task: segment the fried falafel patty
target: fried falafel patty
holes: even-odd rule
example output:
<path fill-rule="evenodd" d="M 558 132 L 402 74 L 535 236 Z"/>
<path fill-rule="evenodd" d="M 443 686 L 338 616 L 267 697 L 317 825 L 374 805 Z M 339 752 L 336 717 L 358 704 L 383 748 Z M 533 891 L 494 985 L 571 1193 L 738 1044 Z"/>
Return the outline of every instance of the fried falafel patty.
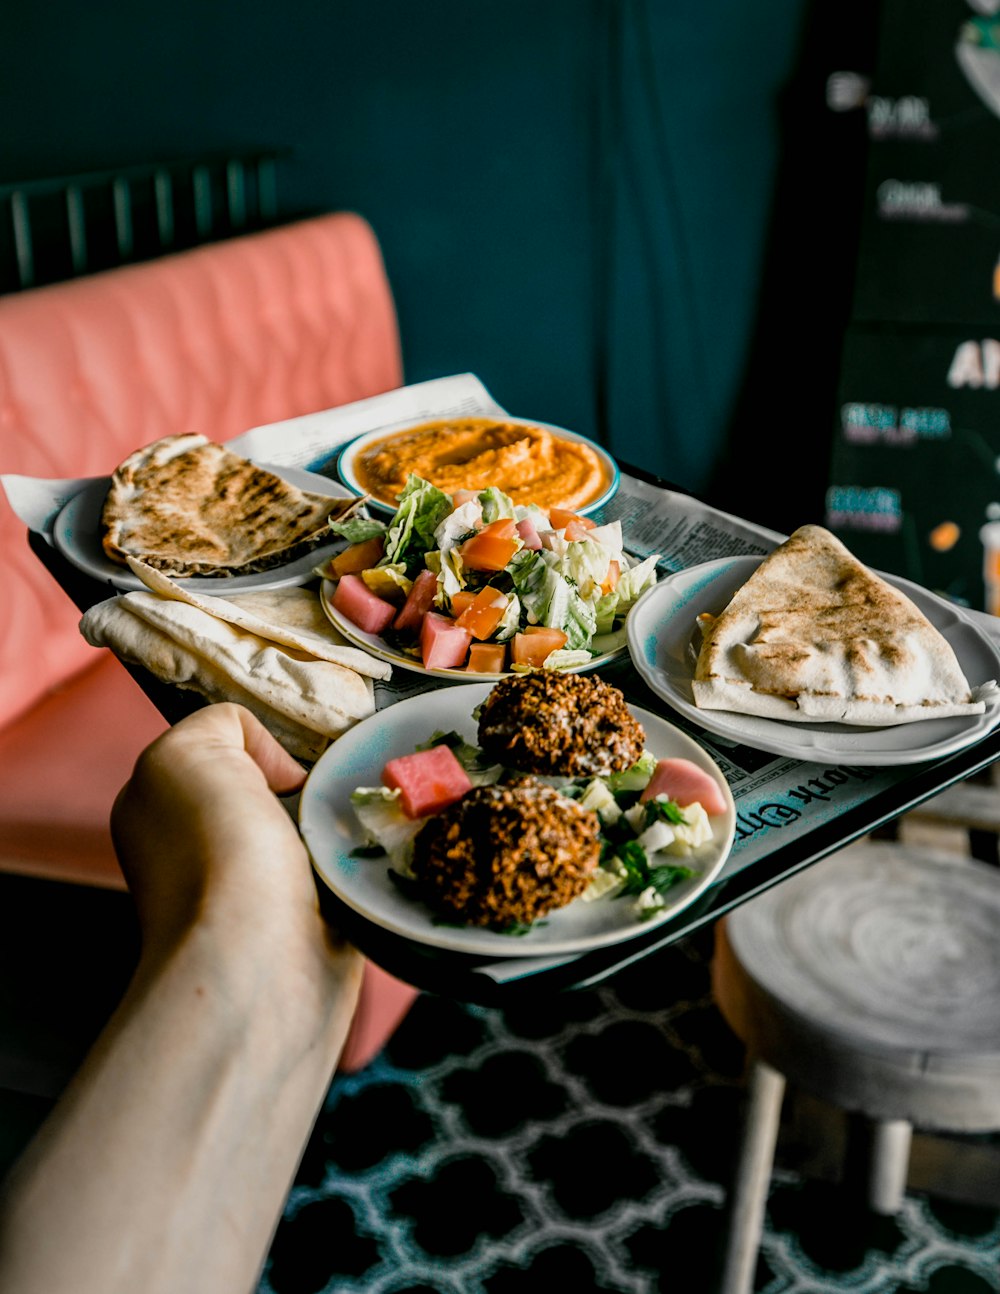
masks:
<path fill-rule="evenodd" d="M 476 787 L 439 814 L 430 817 L 416 836 L 411 867 L 429 904 L 445 914 L 470 925 L 500 928 L 529 923 L 570 901 L 585 891 L 600 857 L 598 816 L 533 777 L 520 777 L 509 783 Z"/>
<path fill-rule="evenodd" d="M 512 675 L 497 682 L 480 709 L 478 740 L 487 757 L 518 769 L 542 775 L 576 777 L 606 775 L 628 769 L 641 756 L 645 743 L 644 729 L 629 712 L 622 692 L 594 675 L 568 674 L 552 670 L 542 670 L 523 675 Z"/>

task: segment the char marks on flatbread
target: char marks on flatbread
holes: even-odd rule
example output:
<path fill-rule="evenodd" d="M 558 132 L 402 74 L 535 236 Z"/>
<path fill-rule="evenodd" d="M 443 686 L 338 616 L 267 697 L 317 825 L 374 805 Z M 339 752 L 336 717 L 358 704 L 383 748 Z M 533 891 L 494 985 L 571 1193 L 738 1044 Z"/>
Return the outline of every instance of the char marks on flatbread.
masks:
<path fill-rule="evenodd" d="M 696 706 L 796 721 L 834 721 L 863 726 L 878 726 L 985 711 L 984 701 L 973 694 L 951 646 L 909 598 L 864 566 L 833 534 L 818 525 L 803 526 L 764 560 L 718 616 L 706 624 L 692 684 Z"/>
<path fill-rule="evenodd" d="M 342 517 L 356 507 L 358 500 L 334 498 L 306 492 L 215 442 L 198 435 L 168 436 L 131 454 L 114 472 L 102 513 L 100 541 L 108 558 L 123 565 L 133 555 L 152 567 L 180 577 L 201 576 L 225 577 L 266 571 L 299 558 L 330 538 L 329 517 Z"/>

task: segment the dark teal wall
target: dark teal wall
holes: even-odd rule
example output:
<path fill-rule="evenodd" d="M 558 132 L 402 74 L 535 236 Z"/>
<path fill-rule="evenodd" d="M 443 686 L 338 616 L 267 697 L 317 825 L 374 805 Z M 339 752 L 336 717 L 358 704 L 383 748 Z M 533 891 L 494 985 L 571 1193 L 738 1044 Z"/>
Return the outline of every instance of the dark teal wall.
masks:
<path fill-rule="evenodd" d="M 281 5 L 215 0 L 178 0 L 159 5 L 41 0 L 2 17 L 0 180 L 239 147 L 289 146 L 295 151 L 279 172 L 282 213 L 351 207 L 369 217 L 381 238 L 399 309 L 407 380 L 474 370 L 508 409 L 604 438 L 617 453 L 700 490 L 722 457 L 753 330 L 779 147 L 777 103 L 797 61 L 806 0 L 717 0 L 713 6 L 628 0 L 299 0 Z"/>

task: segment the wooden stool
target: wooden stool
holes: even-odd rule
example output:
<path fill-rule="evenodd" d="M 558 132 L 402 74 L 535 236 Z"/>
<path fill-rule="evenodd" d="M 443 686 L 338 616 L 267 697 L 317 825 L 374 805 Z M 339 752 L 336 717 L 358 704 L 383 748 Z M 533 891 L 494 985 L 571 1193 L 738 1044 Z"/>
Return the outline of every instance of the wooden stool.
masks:
<path fill-rule="evenodd" d="M 851 1113 L 862 1142 L 861 1174 L 869 1207 L 879 1213 L 897 1212 L 905 1189 L 913 1126 L 953 1133 L 1000 1130 L 1000 869 L 894 844 L 862 843 L 833 855 L 749 902 L 718 923 L 712 975 L 714 997 L 726 1021 L 747 1046 L 747 1107 L 728 1210 L 720 1294 L 745 1294 L 752 1286 L 786 1082 Z"/>

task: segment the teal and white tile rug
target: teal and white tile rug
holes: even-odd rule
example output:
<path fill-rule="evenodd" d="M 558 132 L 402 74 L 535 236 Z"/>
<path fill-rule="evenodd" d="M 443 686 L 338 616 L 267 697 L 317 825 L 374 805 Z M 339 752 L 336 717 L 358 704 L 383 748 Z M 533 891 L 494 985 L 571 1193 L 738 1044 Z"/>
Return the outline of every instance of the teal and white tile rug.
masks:
<path fill-rule="evenodd" d="M 740 1118 L 742 1050 L 712 1005 L 709 987 L 710 938 L 701 934 L 594 991 L 548 996 L 501 1011 L 422 996 L 382 1055 L 361 1074 L 337 1077 L 300 1167 L 262 1277 L 258 1294 L 562 1294 L 710 1294 L 721 1234 L 721 1208 Z M 1000 1290 L 1000 1212 L 909 1194 L 898 1217 L 846 1219 L 835 1186 L 775 1171 L 756 1278 L 757 1294 L 983 1294 Z"/>

